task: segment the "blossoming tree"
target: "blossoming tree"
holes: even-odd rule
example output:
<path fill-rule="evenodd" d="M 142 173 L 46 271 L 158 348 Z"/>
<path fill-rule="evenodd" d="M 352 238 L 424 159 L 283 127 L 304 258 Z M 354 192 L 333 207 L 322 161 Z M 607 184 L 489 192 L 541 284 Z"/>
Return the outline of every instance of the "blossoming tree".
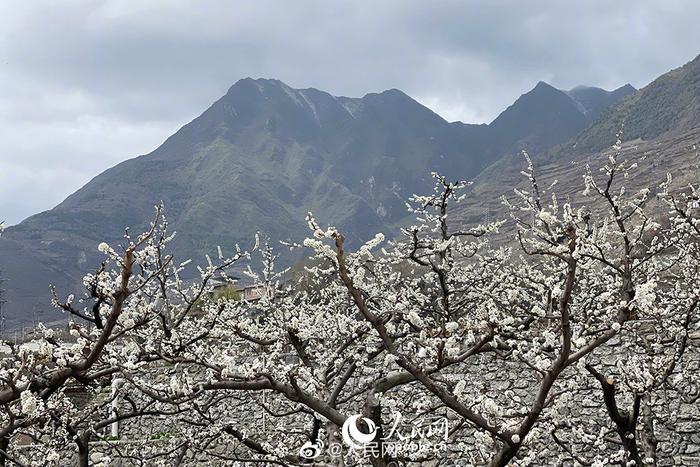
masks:
<path fill-rule="evenodd" d="M 310 213 L 307 219 L 312 236 L 296 247 L 311 252 L 302 272 L 289 282 L 272 247 L 257 244 L 249 255 L 240 252 L 208 262 L 197 281 L 182 281 L 181 269 L 165 251 L 169 239 L 160 213 L 151 230 L 126 246 L 123 255 L 102 244 L 108 262 L 85 280 L 91 305 L 55 300 L 58 306 L 74 316 L 75 343 L 67 346 L 45 331 L 39 350 L 19 349 L 3 365 L 3 456 L 19 463 L 25 459 L 13 433 L 28 432 L 52 462 L 61 445 L 76 444 L 84 466 L 91 439 L 105 443 L 114 455 L 138 465 L 162 465 L 236 463 L 359 465 L 387 466 L 429 462 L 492 466 L 573 463 L 584 465 L 653 465 L 659 460 L 657 428 L 673 421 L 663 402 L 669 391 L 691 401 L 698 395 L 698 381 L 691 364 L 690 337 L 698 328 L 698 247 L 700 222 L 692 208 L 697 189 L 673 190 L 670 181 L 657 189 L 627 192 L 621 184 L 634 167 L 614 151 L 600 176 L 586 173 L 581 200 L 559 199 L 551 188 L 543 189 L 528 158 L 528 187 L 506 202 L 511 219 L 467 228 L 452 222 L 469 184 L 434 174 L 434 192 L 410 198 L 409 209 L 417 220 L 389 242 L 380 234 L 352 252 L 341 230 L 322 227 Z M 260 291 L 256 300 L 218 298 L 211 291 L 211 279 L 250 258 L 245 272 Z M 102 432 L 111 424 L 130 420 L 136 425 L 168 425 L 155 442 L 133 445 L 116 443 Z M 92 389 L 90 403 L 79 407 L 65 395 L 68 381 L 76 381 Z M 649 205 L 656 194 L 671 213 L 660 218 Z M 516 245 L 501 240 L 505 231 Z"/>
<path fill-rule="evenodd" d="M 193 316 L 180 323 L 188 333 L 207 333 L 190 346 L 176 346 L 166 360 L 181 363 L 168 384 L 142 385 L 143 392 L 175 406 L 207 395 L 207 409 L 184 435 L 192 449 L 206 450 L 201 444 L 221 443 L 232 448 L 221 455 L 233 460 L 297 463 L 310 461 L 371 463 L 375 465 L 458 458 L 476 464 L 505 465 L 514 460 L 526 465 L 544 457 L 590 464 L 655 462 L 651 428 L 655 412 L 650 393 L 683 377 L 684 339 L 665 339 L 669 334 L 681 336 L 696 325 L 693 256 L 678 248 L 698 236 L 676 221 L 664 227 L 645 212 L 649 191 L 627 194 L 619 182 L 632 167 L 613 153 L 600 181 L 588 173 L 584 186 L 600 200 L 576 206 L 540 188 L 531 163 L 525 173 L 531 186 L 510 203 L 512 222 L 478 226 L 472 229 L 452 229 L 448 211 L 461 201 L 466 183 L 451 183 L 438 174 L 433 194 L 413 197 L 410 208 L 419 223 L 404 229 L 400 240 L 385 242 L 381 234 L 351 253 L 341 232 L 333 228 L 322 228 L 311 215 L 308 220 L 313 236 L 299 246 L 313 251 L 303 281 L 319 287 L 281 286 L 268 249 L 261 274 L 250 273 L 269 292 L 256 304 L 243 301 L 211 303 L 203 316 Z M 396 443 L 397 419 L 428 419 L 443 415 L 447 429 L 437 451 L 436 442 Z M 568 409 L 581 394 L 593 399 L 599 408 L 602 430 L 593 436 Z M 331 448 L 348 444 L 341 434 L 353 414 L 361 414 L 360 432 L 373 437 L 364 450 Z M 499 229 L 513 229 L 520 248 L 494 247 L 485 238 Z M 649 322 L 664 322 L 663 332 L 649 332 Z M 599 360 L 610 354 L 617 376 Z M 211 393 L 219 394 L 221 405 L 211 405 Z M 605 430 L 618 434 L 618 442 L 608 439 Z M 629 399 L 630 413 L 618 406 Z M 643 450 L 636 441 L 639 435 L 646 441 Z M 651 340 L 657 352 L 645 350 Z M 589 456 L 591 444 L 600 448 Z"/>

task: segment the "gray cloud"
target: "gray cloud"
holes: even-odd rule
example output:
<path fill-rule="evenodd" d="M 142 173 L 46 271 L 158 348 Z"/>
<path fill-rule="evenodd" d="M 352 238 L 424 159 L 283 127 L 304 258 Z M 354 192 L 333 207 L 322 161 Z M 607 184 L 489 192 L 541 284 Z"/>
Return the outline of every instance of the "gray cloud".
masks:
<path fill-rule="evenodd" d="M 295 87 L 317 87 L 338 95 L 357 96 L 394 87 L 402 89 L 449 120 L 486 123 L 541 79 L 563 89 L 582 84 L 613 88 L 629 82 L 639 88 L 660 74 L 695 57 L 700 52 L 699 3 L 695 1 L 600 1 L 521 0 L 444 1 L 394 0 L 346 2 L 299 0 L 292 3 L 267 0 L 255 1 L 167 0 L 140 2 L 77 0 L 61 2 L 30 2 L 8 0 L 0 3 L 0 217 L 14 223 L 31 214 L 51 207 L 102 170 L 119 161 L 152 150 L 172 132 L 196 116 L 240 77 L 276 77 Z"/>

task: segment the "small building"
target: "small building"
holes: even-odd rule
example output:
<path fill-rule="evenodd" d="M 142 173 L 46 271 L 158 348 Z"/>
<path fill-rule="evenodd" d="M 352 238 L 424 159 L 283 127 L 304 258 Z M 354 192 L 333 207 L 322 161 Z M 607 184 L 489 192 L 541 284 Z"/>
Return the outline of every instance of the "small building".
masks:
<path fill-rule="evenodd" d="M 280 296 L 280 292 L 275 290 L 274 286 L 266 284 L 254 283 L 247 283 L 236 277 L 231 277 L 227 278 L 218 278 L 214 280 L 212 297 L 216 299 L 228 295 L 233 291 L 237 299 L 248 302 L 255 303 L 265 297 L 275 298 Z"/>

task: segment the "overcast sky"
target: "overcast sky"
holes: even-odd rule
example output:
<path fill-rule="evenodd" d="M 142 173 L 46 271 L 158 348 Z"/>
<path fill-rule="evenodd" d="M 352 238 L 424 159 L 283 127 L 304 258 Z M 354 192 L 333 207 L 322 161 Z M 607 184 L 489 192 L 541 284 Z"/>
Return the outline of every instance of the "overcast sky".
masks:
<path fill-rule="evenodd" d="M 640 88 L 657 76 L 694 58 L 700 51 L 700 4 L 697 0 L 537 1 L 420 1 L 416 0 L 330 1 L 209 1 L 205 0 L 59 1 L 1 0 L 0 5 L 0 218 L 11 224 L 37 212 L 51 208 L 98 173 L 124 159 L 149 152 L 182 125 L 197 116 L 241 77 L 275 77 L 294 87 L 315 87 L 338 95 L 355 96 L 398 87 L 449 120 L 486 123 L 541 79 L 565 90 L 581 83 L 612 89 L 628 82 Z"/>

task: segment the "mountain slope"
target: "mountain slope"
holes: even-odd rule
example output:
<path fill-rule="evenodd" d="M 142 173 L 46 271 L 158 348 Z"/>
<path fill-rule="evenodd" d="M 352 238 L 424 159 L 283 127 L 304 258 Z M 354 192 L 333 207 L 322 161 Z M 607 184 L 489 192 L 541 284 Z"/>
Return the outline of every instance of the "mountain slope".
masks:
<path fill-rule="evenodd" d="M 619 105 L 611 107 L 597 122 L 572 141 L 565 150 L 581 154 L 596 152 L 611 146 L 615 141 L 615 134 L 622 129 L 624 141 L 637 139 L 650 140 L 669 132 L 679 133 L 690 130 L 700 123 L 700 55 L 688 63 L 661 76 L 637 92 L 623 99 Z"/>
<path fill-rule="evenodd" d="M 699 163 L 697 145 L 700 134 L 700 56 L 684 66 L 662 75 L 647 86 L 624 98 L 617 104 L 602 112 L 596 121 L 565 145 L 561 145 L 532 157 L 543 187 L 557 180 L 560 193 L 580 199 L 581 180 L 587 163 L 595 170 L 605 164 L 607 151 L 615 141 L 616 133 L 624 126 L 621 136 L 625 156 L 640 161 L 640 168 L 629 181 L 630 189 L 657 186 L 667 171 L 673 172 L 675 179 L 697 182 Z M 471 196 L 457 216 L 464 224 L 480 223 L 486 215 L 502 215 L 501 196 L 512 196 L 514 187 L 526 188 L 526 182 L 520 173 L 524 166 L 524 158 L 511 154 L 500 159 L 480 173 L 471 188 Z"/>
<path fill-rule="evenodd" d="M 294 89 L 277 80 L 247 79 L 235 83 L 221 99 L 150 153 L 121 163 L 94 178 L 54 209 L 36 215 L 7 230 L 0 242 L 12 242 L 21 248 L 5 247 L 1 260 L 6 276 L 16 280 L 20 272 L 33 269 L 45 271 L 35 281 L 43 288 L 46 274 L 58 270 L 78 284 L 86 266 L 97 264 L 96 246 L 100 241 L 119 242 L 125 225 L 138 232 L 151 218 L 154 203 L 164 202 L 171 226 L 178 232 L 174 244 L 179 257 L 199 259 L 219 246 L 231 249 L 234 243 L 248 244 L 259 229 L 275 240 L 299 239 L 307 234 L 304 216 L 311 210 L 321 222 L 340 226 L 355 245 L 379 231 L 388 232 L 405 219 L 405 199 L 414 193 L 431 189 L 430 172 L 436 170 L 457 178 L 472 178 L 506 153 L 525 147 L 536 152 L 563 142 L 588 124 L 588 119 L 569 95 L 543 83 L 522 97 L 489 125 L 470 125 L 457 122 L 449 123 L 399 90 L 394 89 L 357 98 L 337 97 L 315 89 Z M 27 319 L 27 303 L 15 295 L 14 303 L 8 304 L 15 320 Z M 24 250 L 33 252 L 30 256 L 17 253 Z"/>

